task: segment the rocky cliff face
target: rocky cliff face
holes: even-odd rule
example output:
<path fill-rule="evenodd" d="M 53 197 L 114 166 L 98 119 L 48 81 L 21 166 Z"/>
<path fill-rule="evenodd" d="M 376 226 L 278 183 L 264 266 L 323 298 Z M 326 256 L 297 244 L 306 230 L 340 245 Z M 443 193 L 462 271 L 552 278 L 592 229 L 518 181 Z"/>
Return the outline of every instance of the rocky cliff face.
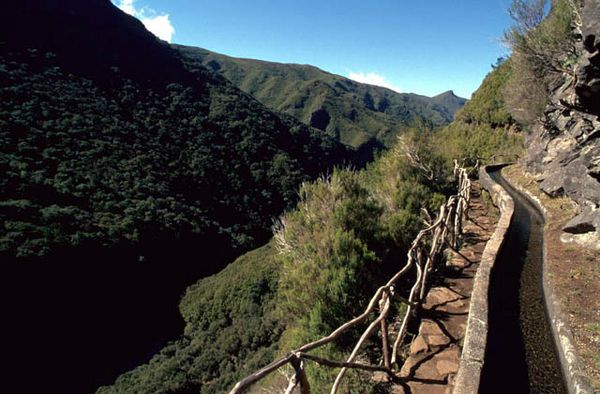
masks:
<path fill-rule="evenodd" d="M 578 58 L 571 73 L 560 78 L 552 87 L 552 94 L 540 122 L 533 128 L 527 139 L 527 165 L 529 170 L 536 175 L 540 188 L 545 192 L 553 196 L 567 195 L 579 205 L 580 214 L 564 227 L 565 234 L 563 239 L 587 244 L 600 249 L 600 4 L 600 0 L 585 0 L 579 14 L 581 19 L 576 28 L 579 38 L 577 45 Z"/>

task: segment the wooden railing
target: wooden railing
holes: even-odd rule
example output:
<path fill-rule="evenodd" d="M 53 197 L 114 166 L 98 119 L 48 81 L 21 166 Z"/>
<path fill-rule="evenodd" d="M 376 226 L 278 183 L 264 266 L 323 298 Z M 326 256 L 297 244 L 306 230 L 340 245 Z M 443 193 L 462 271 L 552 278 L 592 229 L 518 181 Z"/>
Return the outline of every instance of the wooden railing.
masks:
<path fill-rule="evenodd" d="M 425 297 L 429 275 L 437 264 L 443 261 L 442 254 L 445 246 L 457 251 L 462 233 L 462 223 L 466 219 L 469 204 L 471 183 L 466 169 L 462 167 L 455 161 L 454 175 L 458 185 L 458 192 L 450 197 L 440 208 L 438 215 L 433 219 L 424 211 L 426 227 L 422 229 L 412 243 L 407 255 L 407 262 L 386 284 L 378 288 L 363 313 L 342 325 L 328 335 L 315 341 L 305 344 L 243 379 L 235 385 L 229 394 L 237 394 L 245 392 L 252 385 L 282 367 L 289 364 L 295 370 L 284 392 L 290 394 L 298 387 L 301 394 L 310 394 L 310 388 L 305 372 L 306 363 L 311 361 L 325 367 L 341 368 L 331 388 L 331 394 L 336 394 L 348 369 L 355 369 L 373 372 L 383 372 L 393 381 L 401 380 L 395 373 L 401 368 L 399 354 L 406 335 L 409 322 L 413 318 Z M 349 357 L 344 361 L 331 360 L 308 354 L 312 350 L 321 347 L 334 341 L 352 328 L 367 321 L 372 315 L 377 316 L 367 327 L 355 345 Z M 373 365 L 357 362 L 356 359 L 362 346 L 379 328 L 381 335 L 382 365 Z M 407 307 L 398 330 L 391 346 L 389 340 L 388 318 L 392 300 L 404 303 Z M 415 267 L 416 276 L 407 298 L 399 296 L 395 290 L 396 283 Z"/>

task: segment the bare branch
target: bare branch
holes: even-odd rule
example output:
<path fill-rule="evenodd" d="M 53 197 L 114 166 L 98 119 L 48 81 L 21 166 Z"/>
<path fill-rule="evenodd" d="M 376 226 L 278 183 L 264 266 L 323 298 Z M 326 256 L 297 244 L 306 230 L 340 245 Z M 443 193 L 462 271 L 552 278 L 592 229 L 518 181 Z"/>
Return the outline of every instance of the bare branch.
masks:
<path fill-rule="evenodd" d="M 398 139 L 398 145 L 408 160 L 410 165 L 422 171 L 424 175 L 429 181 L 433 181 L 435 178 L 435 173 L 431 166 L 427 165 L 423 159 L 420 156 L 414 144 L 408 142 L 406 136 L 402 135 Z"/>

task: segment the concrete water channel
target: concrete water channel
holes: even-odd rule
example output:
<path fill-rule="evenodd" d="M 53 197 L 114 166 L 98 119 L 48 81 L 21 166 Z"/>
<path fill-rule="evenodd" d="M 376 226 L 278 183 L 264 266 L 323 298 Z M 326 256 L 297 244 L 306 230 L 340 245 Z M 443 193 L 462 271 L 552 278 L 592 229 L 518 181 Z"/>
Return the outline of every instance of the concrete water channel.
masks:
<path fill-rule="evenodd" d="M 490 172 L 490 176 L 506 190 L 514 200 L 515 210 L 506 238 L 495 263 L 490 278 L 487 346 L 482 372 L 479 393 L 567 393 L 564 379 L 551 327 L 543 291 L 543 235 L 544 219 L 538 209 L 525 197 L 504 180 L 499 170 Z"/>

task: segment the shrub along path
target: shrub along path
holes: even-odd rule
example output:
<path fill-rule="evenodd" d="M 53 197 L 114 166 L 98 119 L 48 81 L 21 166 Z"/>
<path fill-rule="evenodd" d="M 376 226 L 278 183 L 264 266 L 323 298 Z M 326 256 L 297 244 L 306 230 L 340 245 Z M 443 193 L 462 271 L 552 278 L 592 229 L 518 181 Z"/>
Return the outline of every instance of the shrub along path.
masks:
<path fill-rule="evenodd" d="M 465 333 L 473 281 L 484 248 L 495 228 L 497 220 L 497 214 L 490 202 L 486 203 L 482 198 L 479 182 L 473 182 L 469 214 L 469 218 L 465 224 L 463 243 L 458 253 L 452 252 L 438 282 L 432 284 L 420 313 L 421 321 L 418 334 L 413 340 L 408 351 L 408 357 L 401 370 L 400 376 L 409 380 L 404 384 L 393 386 L 392 394 L 439 394 L 451 393 L 454 376 L 458 370 L 462 344 Z"/>

